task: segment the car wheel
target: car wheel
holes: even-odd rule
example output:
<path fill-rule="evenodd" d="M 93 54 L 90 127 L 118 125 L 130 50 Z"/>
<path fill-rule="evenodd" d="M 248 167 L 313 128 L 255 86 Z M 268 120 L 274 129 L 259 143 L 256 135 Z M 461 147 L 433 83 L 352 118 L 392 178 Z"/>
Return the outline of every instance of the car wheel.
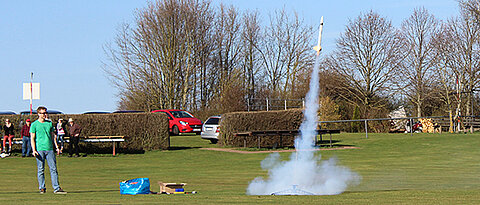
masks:
<path fill-rule="evenodd" d="M 213 144 L 217 144 L 218 140 L 219 139 L 210 139 L 211 143 Z"/>
<path fill-rule="evenodd" d="M 179 135 L 179 130 L 178 126 L 174 125 L 172 128 L 172 131 L 173 135 Z"/>

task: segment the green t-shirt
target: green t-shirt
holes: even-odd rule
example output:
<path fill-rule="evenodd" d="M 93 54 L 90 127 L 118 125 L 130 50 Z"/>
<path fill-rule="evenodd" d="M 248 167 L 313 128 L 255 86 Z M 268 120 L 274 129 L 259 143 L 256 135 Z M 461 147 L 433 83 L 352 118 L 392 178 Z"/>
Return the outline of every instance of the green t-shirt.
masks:
<path fill-rule="evenodd" d="M 37 121 L 33 122 L 30 128 L 30 133 L 35 133 L 35 137 L 36 149 L 38 151 L 47 151 L 54 150 L 53 147 L 53 140 L 51 134 L 52 131 L 53 133 L 53 126 L 51 121 L 46 120 L 42 123 L 37 120 Z"/>

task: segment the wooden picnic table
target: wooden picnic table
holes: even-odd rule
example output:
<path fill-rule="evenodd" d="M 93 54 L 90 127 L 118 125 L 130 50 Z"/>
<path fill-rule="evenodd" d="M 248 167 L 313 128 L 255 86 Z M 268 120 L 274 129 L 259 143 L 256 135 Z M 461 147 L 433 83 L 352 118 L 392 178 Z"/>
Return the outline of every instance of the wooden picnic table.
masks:
<path fill-rule="evenodd" d="M 258 148 L 260 148 L 261 141 L 261 137 L 266 136 L 279 136 L 280 138 L 280 146 L 284 146 L 282 144 L 282 137 L 285 136 L 295 136 L 299 135 L 300 131 L 298 130 L 263 130 L 261 131 L 252 131 L 235 133 L 234 135 L 237 137 L 244 137 L 244 147 L 246 147 L 246 138 L 249 137 L 257 137 Z M 340 133 L 340 130 L 339 130 L 320 129 L 316 130 L 317 134 L 315 137 L 315 145 L 317 145 L 318 137 L 317 139 L 318 134 L 320 137 L 320 141 L 322 141 L 322 135 L 325 134 L 329 134 L 330 136 L 330 147 L 332 147 L 332 134 Z"/>

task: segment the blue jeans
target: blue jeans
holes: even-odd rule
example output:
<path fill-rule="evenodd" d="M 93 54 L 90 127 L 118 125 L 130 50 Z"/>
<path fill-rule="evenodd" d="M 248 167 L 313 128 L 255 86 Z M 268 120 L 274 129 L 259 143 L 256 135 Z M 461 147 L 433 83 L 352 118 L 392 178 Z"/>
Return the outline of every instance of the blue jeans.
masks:
<path fill-rule="evenodd" d="M 31 141 L 30 137 L 24 136 L 23 135 L 22 142 L 22 156 L 30 156 L 31 152 Z"/>
<path fill-rule="evenodd" d="M 62 149 L 64 146 L 64 135 L 60 135 L 60 133 L 57 137 L 58 142 L 57 140 L 58 146 L 59 144 Z"/>
<path fill-rule="evenodd" d="M 37 166 L 37 176 L 39 185 L 39 189 L 45 189 L 45 179 L 44 174 L 45 164 L 45 160 L 47 161 L 50 171 L 52 186 L 54 190 L 55 191 L 60 189 L 60 185 L 59 185 L 57 168 L 56 163 L 56 158 L 55 154 L 53 150 L 49 151 L 36 151 L 40 154 L 36 156 Z"/>

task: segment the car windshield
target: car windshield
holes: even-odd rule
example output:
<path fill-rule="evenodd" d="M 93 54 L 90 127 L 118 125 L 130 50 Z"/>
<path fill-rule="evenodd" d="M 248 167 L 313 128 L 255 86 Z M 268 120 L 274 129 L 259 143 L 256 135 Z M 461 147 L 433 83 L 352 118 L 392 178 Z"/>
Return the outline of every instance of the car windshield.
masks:
<path fill-rule="evenodd" d="M 173 116 L 175 118 L 193 118 L 193 116 L 187 112 L 185 111 L 170 111 L 170 112 Z"/>
<path fill-rule="evenodd" d="M 214 125 L 218 125 L 219 123 L 219 119 L 221 118 L 209 118 L 205 123 L 205 124 Z"/>

